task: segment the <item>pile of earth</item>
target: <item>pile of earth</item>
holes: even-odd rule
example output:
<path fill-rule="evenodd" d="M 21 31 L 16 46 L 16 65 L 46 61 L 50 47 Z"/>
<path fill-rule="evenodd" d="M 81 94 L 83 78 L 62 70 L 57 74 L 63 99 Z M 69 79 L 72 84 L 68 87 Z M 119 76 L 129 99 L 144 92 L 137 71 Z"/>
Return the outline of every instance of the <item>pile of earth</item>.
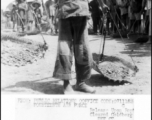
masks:
<path fill-rule="evenodd" d="M 10 66 L 14 66 L 18 67 L 28 65 L 26 64 L 31 64 L 36 61 L 42 58 L 43 57 L 45 52 L 43 48 L 43 44 L 41 43 L 35 42 L 29 39 L 27 39 L 20 37 L 19 39 L 19 37 L 6 34 L 1 34 L 1 63 Z"/>

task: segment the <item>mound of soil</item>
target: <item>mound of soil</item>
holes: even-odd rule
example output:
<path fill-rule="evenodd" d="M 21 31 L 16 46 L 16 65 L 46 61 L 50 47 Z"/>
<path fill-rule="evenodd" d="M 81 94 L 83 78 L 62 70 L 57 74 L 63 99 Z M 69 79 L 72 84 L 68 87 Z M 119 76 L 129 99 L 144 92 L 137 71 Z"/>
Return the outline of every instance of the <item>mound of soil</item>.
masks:
<path fill-rule="evenodd" d="M 1 38 L 1 63 L 6 65 L 20 67 L 20 66 L 24 66 L 28 64 L 32 64 L 33 62 L 38 60 L 39 59 L 43 57 L 44 53 L 44 51 L 41 44 L 39 43 L 33 42 L 32 40 L 20 38 L 17 38 L 17 36 L 12 36 L 12 37 L 8 35 L 2 35 Z"/>

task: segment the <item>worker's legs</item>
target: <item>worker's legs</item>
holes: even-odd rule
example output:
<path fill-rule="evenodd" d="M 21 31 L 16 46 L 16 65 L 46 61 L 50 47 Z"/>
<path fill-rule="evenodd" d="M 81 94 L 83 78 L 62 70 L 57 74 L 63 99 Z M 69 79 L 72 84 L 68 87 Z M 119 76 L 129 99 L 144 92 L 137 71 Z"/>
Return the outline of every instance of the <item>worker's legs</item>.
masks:
<path fill-rule="evenodd" d="M 72 79 L 71 74 L 72 58 L 73 57 L 72 54 L 72 36 L 71 27 L 69 19 L 61 19 L 59 22 L 59 32 L 58 45 L 57 56 L 54 72 L 53 76 L 63 80 L 70 80 Z"/>
<path fill-rule="evenodd" d="M 62 19 L 60 20 L 59 25 L 59 35 L 58 48 L 58 52 L 55 67 L 53 77 L 55 77 L 64 80 L 64 92 L 71 91 L 72 91 L 69 81 L 70 80 L 72 79 L 71 74 L 71 70 L 73 53 L 73 49 L 74 47 L 75 63 L 76 67 L 77 85 L 77 90 L 80 90 L 84 92 L 94 92 L 94 90 L 90 87 L 85 84 L 85 80 L 89 79 L 91 75 L 92 61 L 91 54 L 90 56 L 89 48 L 87 40 L 88 31 L 87 30 L 87 18 L 85 17 L 73 17 L 75 18 Z"/>
<path fill-rule="evenodd" d="M 96 91 L 91 87 L 87 85 L 86 85 L 85 81 L 89 79 L 90 79 L 91 75 L 92 63 L 93 63 L 92 56 L 90 52 L 88 40 L 88 36 L 87 23 L 87 18 L 85 17 L 78 17 L 74 18 L 71 18 L 72 25 L 74 32 L 74 40 L 73 44 L 74 48 L 75 64 L 76 70 L 76 76 L 77 80 L 76 89 L 84 92 L 93 93 Z"/>
<path fill-rule="evenodd" d="M 59 34 L 58 43 L 57 56 L 54 70 L 53 77 L 60 79 L 64 81 L 64 93 L 69 92 L 73 91 L 72 90 L 72 88 L 69 82 L 69 80 L 73 79 L 72 78 L 71 75 L 72 59 L 73 55 L 72 44 L 73 40 L 72 42 L 72 36 L 70 20 L 68 19 L 60 19 L 59 24 Z"/>

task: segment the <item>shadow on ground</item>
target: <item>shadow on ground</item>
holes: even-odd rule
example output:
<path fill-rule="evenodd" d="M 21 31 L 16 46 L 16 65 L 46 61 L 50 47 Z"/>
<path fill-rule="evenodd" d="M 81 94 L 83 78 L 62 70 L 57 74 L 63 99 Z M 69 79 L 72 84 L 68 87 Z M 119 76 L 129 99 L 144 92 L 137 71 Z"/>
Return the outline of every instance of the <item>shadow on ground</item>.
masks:
<path fill-rule="evenodd" d="M 27 93 L 29 89 L 31 91 L 29 92 L 30 94 L 32 89 L 33 92 L 37 92 L 44 94 L 64 94 L 63 91 L 63 85 L 59 84 L 59 81 L 52 81 L 46 82 L 41 79 L 42 80 L 29 81 L 25 81 L 19 82 L 14 85 L 9 86 L 1 89 L 2 92 L 11 93 L 9 92 L 14 93 L 20 93 L 22 92 Z M 128 83 L 132 84 L 130 82 L 124 81 L 120 82 L 116 81 L 112 81 L 111 79 L 111 81 L 104 77 L 99 74 L 95 74 L 89 79 L 91 80 L 86 81 L 86 85 L 87 84 L 91 86 L 97 87 L 108 86 L 116 86 L 123 85 L 127 83 Z"/>
<path fill-rule="evenodd" d="M 145 43 L 136 43 L 131 40 L 125 39 L 124 40 L 120 39 L 115 39 L 115 41 L 118 41 L 116 42 L 121 43 L 125 45 L 125 50 L 121 51 L 120 52 L 120 53 L 134 57 L 150 57 L 151 55 L 151 44 Z"/>
<path fill-rule="evenodd" d="M 142 45 L 134 43 L 135 44 L 128 44 L 126 45 L 126 49 L 123 51 L 121 51 L 122 54 L 131 55 L 129 56 L 136 57 L 150 57 L 151 55 L 151 45 L 149 44 L 144 44 Z"/>
<path fill-rule="evenodd" d="M 107 78 L 99 74 L 95 74 L 91 76 L 93 77 L 89 78 L 91 79 L 86 82 L 86 83 L 91 86 L 97 87 L 110 86 L 118 86 L 128 84 L 133 84 L 131 82 L 127 81 L 116 81 L 110 80 Z"/>
<path fill-rule="evenodd" d="M 58 81 L 41 82 L 35 81 L 22 81 L 24 82 L 19 82 L 14 85 L 3 88 L 1 90 L 5 92 L 11 92 L 15 93 L 16 91 L 16 93 L 20 92 L 24 92 L 23 91 L 25 88 L 31 90 L 46 94 L 63 94 L 63 89 L 62 85 L 58 84 Z M 20 89 L 15 89 L 17 88 L 22 88 Z"/>

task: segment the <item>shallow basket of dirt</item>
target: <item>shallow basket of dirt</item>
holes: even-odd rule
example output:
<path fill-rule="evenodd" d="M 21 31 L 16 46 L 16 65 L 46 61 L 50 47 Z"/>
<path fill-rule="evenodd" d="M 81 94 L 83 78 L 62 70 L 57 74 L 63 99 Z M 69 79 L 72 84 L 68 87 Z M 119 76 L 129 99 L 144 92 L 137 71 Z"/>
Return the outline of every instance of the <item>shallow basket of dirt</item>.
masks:
<path fill-rule="evenodd" d="M 99 61 L 97 59 L 97 55 L 93 55 L 94 59 L 93 65 L 93 69 L 99 73 L 103 76 L 109 79 L 109 80 L 118 81 L 127 81 L 134 77 L 138 71 L 138 68 L 133 65 L 132 63 L 125 60 L 121 58 L 114 56 L 104 56 L 102 60 L 102 61 L 97 62 Z"/>
<path fill-rule="evenodd" d="M 19 66 L 24 66 L 28 64 L 31 64 L 40 59 L 44 56 L 44 52 L 43 45 L 44 44 L 36 42 L 29 39 L 22 38 L 17 36 L 7 35 L 9 34 L 1 34 L 1 63 L 5 65 L 12 66 L 21 67 Z"/>

